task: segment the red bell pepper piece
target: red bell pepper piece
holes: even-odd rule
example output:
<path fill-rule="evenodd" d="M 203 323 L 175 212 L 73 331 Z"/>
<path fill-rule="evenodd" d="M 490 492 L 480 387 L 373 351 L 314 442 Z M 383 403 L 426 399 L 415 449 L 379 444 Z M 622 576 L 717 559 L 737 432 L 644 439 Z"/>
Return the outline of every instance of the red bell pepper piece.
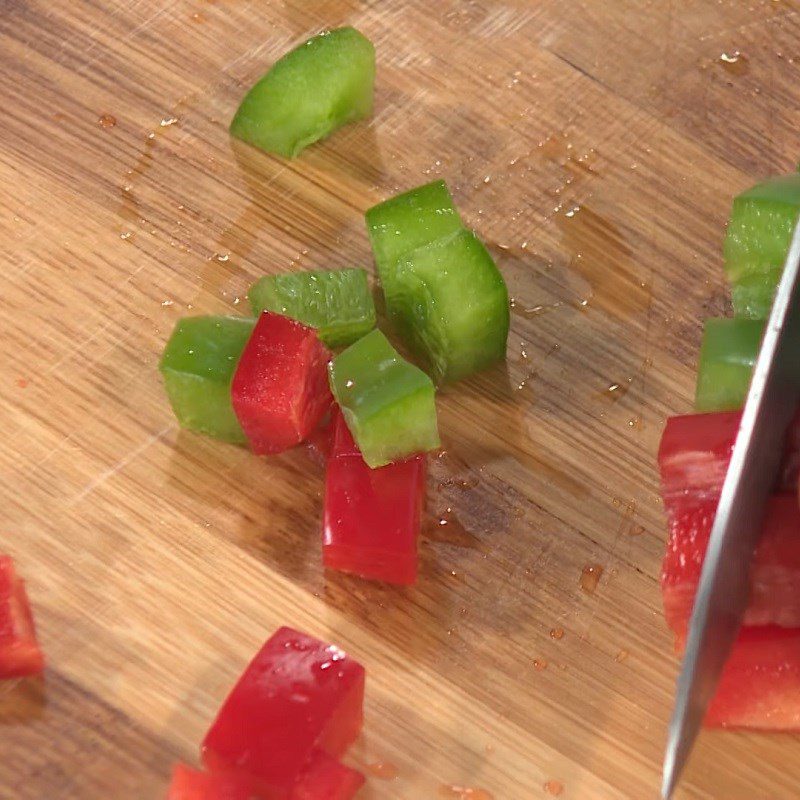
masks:
<path fill-rule="evenodd" d="M 234 411 L 255 453 L 266 454 L 281 452 L 302 442 L 310 435 L 332 403 L 332 397 L 328 382 L 327 365 L 333 355 L 320 341 L 314 330 L 296 321 L 272 312 L 263 311 L 242 354 L 232 381 L 231 394 Z"/>
<path fill-rule="evenodd" d="M 0 555 L 0 679 L 6 679 L 40 674 L 44 668 L 44 657 L 36 638 L 34 621 L 23 582 L 16 574 L 13 562 L 10 556 Z"/>
<path fill-rule="evenodd" d="M 697 498 L 718 498 L 741 422 L 741 411 L 703 414 L 696 414 L 673 417 L 668 420 L 661 441 L 658 458 L 661 478 L 662 496 L 665 502 L 690 496 Z M 800 412 L 793 421 L 787 433 L 782 469 L 775 491 L 796 491 L 800 465 Z"/>
<path fill-rule="evenodd" d="M 168 792 L 166 800 L 254 800 L 255 796 L 253 781 L 249 777 L 236 774 L 215 774 L 193 769 L 179 762 L 173 769 L 172 779 Z"/>
<path fill-rule="evenodd" d="M 323 561 L 326 567 L 356 574 L 365 578 L 400 584 L 412 584 L 417 578 L 417 542 L 424 496 L 426 465 L 425 455 L 421 455 L 371 470 L 364 461 L 353 439 L 341 413 L 335 412 L 332 451 L 327 466 L 323 526 Z"/>
<path fill-rule="evenodd" d="M 795 494 L 772 495 L 769 500 L 760 540 L 754 555 L 751 570 L 751 595 L 743 623 L 748 626 L 779 625 L 785 627 L 800 627 L 800 508 Z M 666 621 L 676 634 L 683 634 L 687 628 L 716 511 L 717 499 L 706 499 L 695 502 L 688 500 L 666 502 L 669 521 L 669 536 L 663 565 L 661 582 Z"/>
<path fill-rule="evenodd" d="M 721 727 L 776 731 L 800 731 L 800 629 L 790 629 L 773 626 L 742 628 L 724 668 L 715 695 L 710 704 L 704 722 L 706 727 Z M 677 642 L 677 652 L 682 655 L 685 645 L 685 637 L 680 636 Z"/>
<path fill-rule="evenodd" d="M 365 782 L 364 776 L 359 772 L 343 765 L 335 759 L 322 753 L 315 755 L 309 768 L 296 786 L 291 796 L 291 800 L 351 800 Z"/>
<path fill-rule="evenodd" d="M 313 764 L 315 754 L 321 752 L 338 759 L 359 734 L 363 720 L 364 668 L 338 648 L 291 629 L 285 627 L 278 630 L 266 643 L 247 668 L 221 708 L 202 745 L 203 764 L 212 772 L 238 771 L 252 776 L 267 800 L 286 800 Z"/>

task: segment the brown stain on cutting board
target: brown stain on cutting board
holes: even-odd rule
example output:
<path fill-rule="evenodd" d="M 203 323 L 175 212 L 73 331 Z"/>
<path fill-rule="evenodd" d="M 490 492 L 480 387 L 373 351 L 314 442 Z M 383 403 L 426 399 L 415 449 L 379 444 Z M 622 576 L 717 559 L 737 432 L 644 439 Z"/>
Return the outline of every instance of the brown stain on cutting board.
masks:
<path fill-rule="evenodd" d="M 506 800 L 553 796 L 611 800 L 656 796 L 676 667 L 661 613 L 658 577 L 664 537 L 654 460 L 663 417 L 689 410 L 701 319 L 724 302 L 720 250 L 730 198 L 762 174 L 793 169 L 799 147 L 792 109 L 800 104 L 794 52 L 800 33 L 797 3 L 684 3 L 673 15 L 669 3 L 593 2 L 418 3 L 116 1 L 8 0 L 0 17 L 0 243 L 4 255 L 0 467 L 0 550 L 14 554 L 26 579 L 51 669 L 44 684 L 0 686 L 0 796 L 18 800 L 161 797 L 174 759 L 192 760 L 220 702 L 256 649 L 277 626 L 287 623 L 337 642 L 366 664 L 370 676 L 363 746 L 404 766 L 394 780 L 370 780 L 363 796 L 380 800 L 436 797 L 442 784 Z M 182 313 L 240 312 L 247 285 L 261 274 L 301 267 L 372 266 L 362 212 L 376 201 L 435 177 L 446 178 L 465 218 L 491 244 L 515 299 L 507 364 L 440 392 L 439 416 L 448 455 L 432 464 L 420 583 L 408 589 L 375 585 L 322 570 L 319 545 L 323 471 L 301 449 L 270 460 L 177 430 L 155 366 L 165 340 Z M 324 27 L 352 23 L 375 40 L 379 59 L 375 115 L 286 162 L 231 142 L 225 128 L 243 92 L 288 47 Z M 795 796 L 800 774 L 793 737 L 703 735 L 678 797 Z M 599 563 L 606 571 L 592 596 L 581 587 L 582 569 Z M 738 49 L 748 68 L 718 62 Z"/>

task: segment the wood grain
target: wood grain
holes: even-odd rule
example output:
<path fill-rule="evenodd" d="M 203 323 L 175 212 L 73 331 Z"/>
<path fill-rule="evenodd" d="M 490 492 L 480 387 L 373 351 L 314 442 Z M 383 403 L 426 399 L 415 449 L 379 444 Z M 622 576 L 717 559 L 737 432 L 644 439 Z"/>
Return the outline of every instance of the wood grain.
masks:
<path fill-rule="evenodd" d="M 719 252 L 731 196 L 761 175 L 792 169 L 798 157 L 798 5 L 774 0 L 585 0 L 408 2 L 197 0 L 0 0 L 0 239 L 5 267 L 1 301 L 0 550 L 13 553 L 28 580 L 50 666 L 45 687 L 17 683 L 0 688 L 0 799 L 21 800 L 160 797 L 174 758 L 196 759 L 196 746 L 226 691 L 260 643 L 280 624 L 291 624 L 345 646 L 368 667 L 366 734 L 352 756 L 356 766 L 387 760 L 399 768 L 396 780 L 369 779 L 364 798 L 436 798 L 443 784 L 481 788 L 498 800 L 544 797 L 559 782 L 565 798 L 655 798 L 676 667 L 660 608 L 658 577 L 664 537 L 653 458 L 665 416 L 689 410 L 702 318 L 728 310 Z M 372 266 L 361 213 L 380 198 L 438 176 L 448 179 L 463 215 L 492 247 L 516 299 L 507 365 L 443 392 L 439 404 L 445 454 L 433 463 L 419 585 L 405 591 L 322 572 L 319 542 L 321 471 L 302 450 L 269 460 L 177 430 L 155 368 L 170 328 L 182 314 L 239 310 L 248 285 L 257 275 L 300 267 Z M 225 127 L 245 88 L 284 50 L 322 27 L 353 23 L 376 43 L 380 64 L 375 118 L 347 128 L 290 163 L 232 144 Z M 678 796 L 682 798 L 794 798 L 800 784 L 796 737 L 704 733 Z M 603 568 L 593 594 L 580 587 L 584 567 Z M 718 58 L 739 50 L 743 58 L 734 70 Z"/>

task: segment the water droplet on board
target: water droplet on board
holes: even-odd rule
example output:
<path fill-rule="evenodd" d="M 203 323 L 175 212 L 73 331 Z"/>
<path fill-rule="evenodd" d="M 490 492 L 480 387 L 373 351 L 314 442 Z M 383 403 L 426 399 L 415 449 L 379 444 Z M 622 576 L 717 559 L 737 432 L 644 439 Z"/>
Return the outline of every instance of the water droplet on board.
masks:
<path fill-rule="evenodd" d="M 366 766 L 366 771 L 372 776 L 384 780 L 393 780 L 398 777 L 399 770 L 395 765 L 389 762 L 381 761 L 377 761 Z"/>
<path fill-rule="evenodd" d="M 749 70 L 749 63 L 747 57 L 738 50 L 733 50 L 728 52 L 724 52 L 719 56 L 718 61 L 722 68 L 731 75 L 740 76 L 746 74 Z"/>
<path fill-rule="evenodd" d="M 527 307 L 513 297 L 510 302 L 510 307 L 513 314 L 527 319 L 531 319 L 559 308 L 564 305 L 561 301 L 547 304 L 540 304 Z"/>
<path fill-rule="evenodd" d="M 441 784 L 439 791 L 439 797 L 452 798 L 456 800 L 493 800 L 493 796 L 487 791 L 482 789 L 449 784 Z"/>
<path fill-rule="evenodd" d="M 564 634 L 564 628 L 554 628 L 550 630 L 550 637 L 554 640 L 559 640 L 563 638 Z"/>
<path fill-rule="evenodd" d="M 626 660 L 629 654 L 628 651 L 623 649 L 618 652 L 615 657 L 615 661 L 620 663 Z"/>
<path fill-rule="evenodd" d="M 548 663 L 545 659 L 534 659 L 533 664 L 534 668 L 538 671 L 542 671 L 547 669 Z"/>
<path fill-rule="evenodd" d="M 594 594 L 604 570 L 602 566 L 598 564 L 587 564 L 582 571 L 580 579 L 580 586 L 582 590 L 588 594 Z"/>
<path fill-rule="evenodd" d="M 98 124 L 101 128 L 108 129 L 114 128 L 116 126 L 117 122 L 116 118 L 112 115 L 108 114 L 103 114 L 97 119 Z"/>
<path fill-rule="evenodd" d="M 559 781 L 555 780 L 548 780 L 543 787 L 546 793 L 552 796 L 560 796 L 563 792 L 564 788 L 563 784 Z"/>

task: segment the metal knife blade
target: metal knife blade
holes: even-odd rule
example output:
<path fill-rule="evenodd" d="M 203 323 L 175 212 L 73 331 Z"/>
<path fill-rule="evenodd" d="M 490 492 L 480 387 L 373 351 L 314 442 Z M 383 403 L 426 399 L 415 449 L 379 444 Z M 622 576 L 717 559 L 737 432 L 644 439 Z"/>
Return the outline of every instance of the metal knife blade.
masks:
<path fill-rule="evenodd" d="M 677 684 L 675 705 L 669 728 L 663 771 L 662 798 L 670 798 L 688 758 L 723 668 L 739 630 L 749 598 L 749 575 L 752 556 L 758 539 L 767 501 L 775 482 L 780 463 L 785 433 L 800 401 L 800 221 L 795 229 L 770 317 L 767 324 L 743 413 L 741 425 L 723 487 L 704 562 L 690 622 L 688 639 Z"/>

